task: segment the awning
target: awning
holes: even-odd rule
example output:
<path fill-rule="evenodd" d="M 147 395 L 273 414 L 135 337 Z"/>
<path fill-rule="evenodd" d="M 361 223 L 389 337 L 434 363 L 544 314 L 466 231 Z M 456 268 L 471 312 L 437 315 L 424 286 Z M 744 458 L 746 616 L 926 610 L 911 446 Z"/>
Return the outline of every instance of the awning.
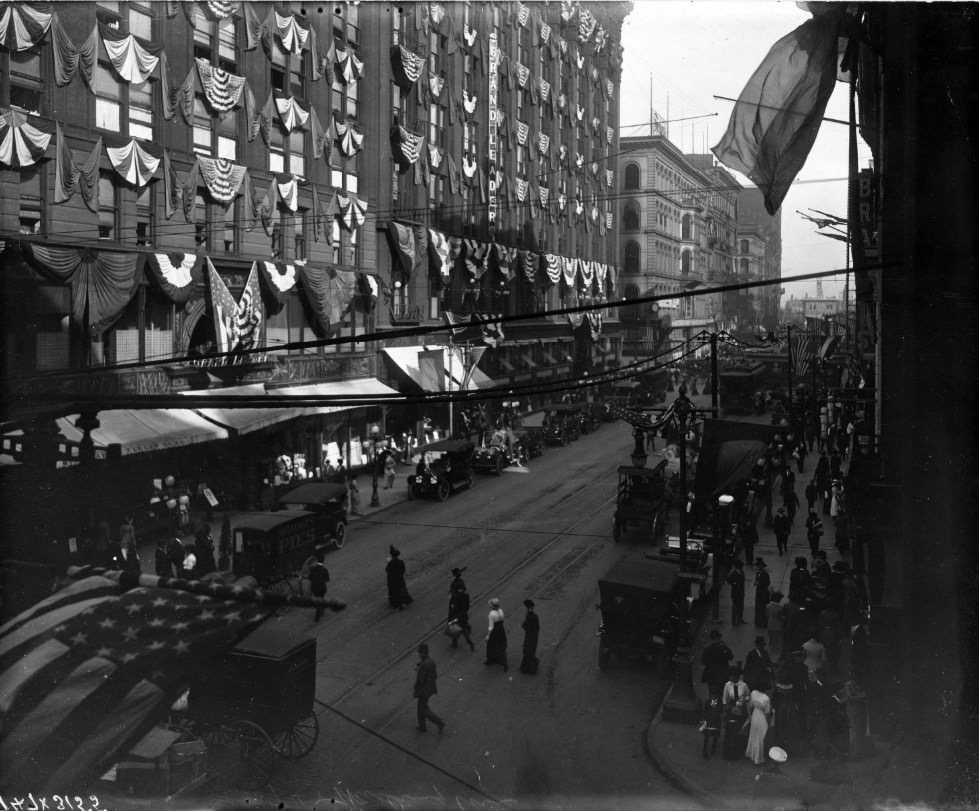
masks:
<path fill-rule="evenodd" d="M 97 416 L 100 426 L 91 432 L 91 439 L 97 448 L 119 443 L 122 455 L 127 455 L 184 446 L 228 437 L 228 433 L 223 427 L 215 425 L 190 409 L 146 409 L 142 410 L 114 410 L 100 411 Z M 74 425 L 79 415 L 75 414 L 57 419 L 60 433 L 68 440 L 79 443 L 85 433 Z"/>
<path fill-rule="evenodd" d="M 460 391 L 465 373 L 461 348 L 433 345 L 427 346 L 391 347 L 382 349 L 390 360 L 421 389 L 427 390 L 419 364 L 419 352 L 442 349 L 445 378 L 445 391 Z M 476 367 L 472 371 L 467 390 L 474 390 L 492 387 L 495 382 Z"/>
<path fill-rule="evenodd" d="M 314 396 L 344 396 L 357 397 L 399 393 L 374 378 L 362 378 L 353 380 L 333 381 L 267 390 L 264 384 L 257 383 L 242 386 L 186 391 L 180 394 L 222 397 L 262 398 L 267 395 L 305 397 Z M 197 413 L 214 423 L 234 430 L 239 434 L 247 434 L 288 420 L 310 415 L 334 413 L 365 406 L 361 404 L 326 403 L 316 406 L 236 408 L 207 408 L 195 409 Z"/>

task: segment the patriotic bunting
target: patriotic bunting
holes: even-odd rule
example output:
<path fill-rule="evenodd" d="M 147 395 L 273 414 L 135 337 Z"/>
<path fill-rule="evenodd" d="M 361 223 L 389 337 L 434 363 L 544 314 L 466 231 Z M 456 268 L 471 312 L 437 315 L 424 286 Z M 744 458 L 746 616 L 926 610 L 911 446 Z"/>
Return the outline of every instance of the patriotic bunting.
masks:
<path fill-rule="evenodd" d="M 292 264 L 276 263 L 268 261 L 256 262 L 258 270 L 268 314 L 276 314 L 282 310 L 288 298 L 288 294 L 296 288 L 297 275 L 296 266 Z"/>
<path fill-rule="evenodd" d="M 613 186 L 614 171 L 610 169 L 606 169 L 606 186 L 611 189 Z"/>
<path fill-rule="evenodd" d="M 613 141 L 613 129 L 611 126 L 607 126 L 606 131 L 606 140 L 609 145 L 611 145 Z"/>
<path fill-rule="evenodd" d="M 470 155 L 463 155 L 462 160 L 462 169 L 464 176 L 468 179 L 472 179 L 475 175 L 478 168 L 478 164 L 475 157 L 470 158 Z"/>
<path fill-rule="evenodd" d="M 304 110 L 299 104 L 294 97 L 283 97 L 275 96 L 275 103 L 281 122 L 286 131 L 290 133 L 297 127 L 305 127 L 310 115 L 309 111 Z"/>
<path fill-rule="evenodd" d="M 347 85 L 361 78 L 363 71 L 363 62 L 356 57 L 357 56 L 347 49 L 335 48 L 336 57 L 340 75 Z"/>
<path fill-rule="evenodd" d="M 518 10 L 517 13 L 517 21 L 520 26 L 526 28 L 530 17 L 530 10 L 529 6 L 523 3 L 518 0 L 517 5 Z"/>
<path fill-rule="evenodd" d="M 466 43 L 467 47 L 472 48 L 473 45 L 477 38 L 477 30 L 468 26 L 470 25 L 464 25 L 464 31 L 463 36 Z"/>
<path fill-rule="evenodd" d="M 389 221 L 387 225 L 387 233 L 394 266 L 398 268 L 406 278 L 410 278 L 414 269 L 416 261 L 416 246 L 415 231 L 411 226 Z"/>
<path fill-rule="evenodd" d="M 551 32 L 552 31 L 551 26 L 542 20 L 540 24 L 540 28 L 539 33 L 541 42 L 545 43 L 545 44 L 549 43 Z"/>
<path fill-rule="evenodd" d="M 344 195 L 337 192 L 337 202 L 339 209 L 338 216 L 341 222 L 348 231 L 353 231 L 361 226 L 365 219 L 367 207 L 367 201 L 362 201 L 354 194 Z"/>
<path fill-rule="evenodd" d="M 219 354 L 256 348 L 260 344 L 262 326 L 264 321 L 264 311 L 260 291 L 257 267 L 253 264 L 240 300 L 236 303 L 227 287 L 215 269 L 209 258 L 206 258 L 217 342 Z"/>
<path fill-rule="evenodd" d="M 563 279 L 568 288 L 574 289 L 576 286 L 576 278 L 579 260 L 574 257 L 559 256 L 558 259 Z"/>
<path fill-rule="evenodd" d="M 468 115 L 472 115 L 475 112 L 478 100 L 475 94 L 471 97 L 466 94 L 465 90 L 463 90 L 463 106 L 465 111 Z"/>
<path fill-rule="evenodd" d="M 516 134 L 517 140 L 520 145 L 526 145 L 530 129 L 528 124 L 518 120 L 516 123 Z"/>
<path fill-rule="evenodd" d="M 446 234 L 428 228 L 428 245 L 430 268 L 434 268 L 444 285 L 450 282 L 452 266 L 454 262 L 454 257 L 450 255 L 450 245 Z"/>
<path fill-rule="evenodd" d="M 529 184 L 527 180 L 518 178 L 515 180 L 516 190 L 516 198 L 521 203 L 526 201 Z"/>
<path fill-rule="evenodd" d="M 159 62 L 159 56 L 154 55 L 141 45 L 134 35 L 116 37 L 113 31 L 100 23 L 100 27 L 104 46 L 111 62 L 118 73 L 127 83 L 140 84 L 144 83 L 156 68 Z"/>
<path fill-rule="evenodd" d="M 310 105 L 310 133 L 312 142 L 314 158 L 318 159 L 322 156 L 328 145 L 331 139 L 329 131 L 324 129 L 316 113 L 315 108 Z"/>
<path fill-rule="evenodd" d="M 402 165 L 414 164 L 417 160 L 424 144 L 424 136 L 415 134 L 410 132 L 402 126 L 398 125 L 392 129 L 392 143 L 395 160 Z"/>
<path fill-rule="evenodd" d="M 27 121 L 27 115 L 17 110 L 11 110 L 0 115 L 0 164 L 13 168 L 32 166 L 43 157 L 54 133 L 42 131 Z"/>
<path fill-rule="evenodd" d="M 102 137 L 100 136 L 84 163 L 80 166 L 76 164 L 71 151 L 64 136 L 60 122 L 56 126 L 56 173 L 54 202 L 58 204 L 65 202 L 73 196 L 76 186 L 80 189 L 85 205 L 94 212 L 98 213 L 98 189 L 99 167 L 102 148 Z"/>
<path fill-rule="evenodd" d="M 594 280 L 596 274 L 595 267 L 598 263 L 591 260 L 579 260 L 578 269 L 581 275 L 582 282 L 586 288 L 590 288 Z"/>
<path fill-rule="evenodd" d="M 246 80 L 243 76 L 234 75 L 218 67 L 213 67 L 209 61 L 198 57 L 195 61 L 205 97 L 209 105 L 216 111 L 220 113 L 229 111 L 239 103 Z"/>
<path fill-rule="evenodd" d="M 183 304 L 195 295 L 198 283 L 202 281 L 203 255 L 187 253 L 150 253 L 145 255 L 144 273 L 153 285 L 159 290 L 173 303 Z"/>
<path fill-rule="evenodd" d="M 298 56 L 305 46 L 309 35 L 309 26 L 301 23 L 295 15 L 283 16 L 273 9 L 275 30 L 284 51 Z"/>
<path fill-rule="evenodd" d="M 292 178 L 284 182 L 280 182 L 276 181 L 276 187 L 279 198 L 285 205 L 289 211 L 295 213 L 298 209 L 298 181 L 294 175 Z"/>
<path fill-rule="evenodd" d="M 215 159 L 200 155 L 197 160 L 200 166 L 201 175 L 209 192 L 214 199 L 225 204 L 230 203 L 238 193 L 247 170 L 245 166 L 236 164 L 228 160 L 219 158 Z"/>
<path fill-rule="evenodd" d="M 395 81 L 402 90 L 408 91 L 418 81 L 425 67 L 425 58 L 399 44 L 391 49 L 391 60 Z"/>
<path fill-rule="evenodd" d="M 335 123 L 336 139 L 340 152 L 346 157 L 351 157 L 363 148 L 364 134 L 356 131 L 352 124 L 335 117 Z"/>
<path fill-rule="evenodd" d="M 562 268 L 561 257 L 553 254 L 544 254 L 542 257 L 547 277 L 552 284 L 556 284 L 560 281 L 562 273 Z"/>
<path fill-rule="evenodd" d="M 158 168 L 162 156 L 155 156 L 141 146 L 134 138 L 118 147 L 109 146 L 110 141 L 106 143 L 106 152 L 112 165 L 118 174 L 131 184 L 140 188 L 147 184 Z"/>
<path fill-rule="evenodd" d="M 547 154 L 549 150 L 550 140 L 550 136 L 544 133 L 538 133 L 537 140 L 538 151 L 543 155 Z"/>
<path fill-rule="evenodd" d="M 539 186 L 538 191 L 538 196 L 542 210 L 548 208 L 549 198 L 550 192 L 548 188 L 543 186 Z"/>
<path fill-rule="evenodd" d="M 22 51 L 30 49 L 41 41 L 51 24 L 53 15 L 48 11 L 43 11 L 25 2 L 15 4 L 5 4 L 0 13 L 0 47 L 13 51 Z"/>
<path fill-rule="evenodd" d="M 573 18 L 578 9 L 578 0 L 561 0 L 561 17 L 564 22 L 570 22 Z"/>
<path fill-rule="evenodd" d="M 550 98 L 551 84 L 540 76 L 539 81 L 539 90 L 541 103 L 544 104 L 548 103 Z"/>
<path fill-rule="evenodd" d="M 89 336 L 96 337 L 117 320 L 136 292 L 136 273 L 139 253 L 121 253 L 82 248 L 25 243 L 30 262 L 44 275 L 71 286 L 72 319 L 83 328 Z"/>
<path fill-rule="evenodd" d="M 443 158 L 443 153 L 436 145 L 428 144 L 429 163 L 432 170 L 437 170 L 441 165 Z"/>
<path fill-rule="evenodd" d="M 587 41 L 592 35 L 597 25 L 597 20 L 589 10 L 580 8 L 579 13 L 578 40 L 581 42 Z"/>
<path fill-rule="evenodd" d="M 585 63 L 585 58 L 583 54 L 580 50 L 576 48 L 575 55 L 575 59 L 576 65 L 579 71 L 583 70 Z"/>
<path fill-rule="evenodd" d="M 519 87 L 523 88 L 526 86 L 530 73 L 529 68 L 523 65 L 518 63 L 516 67 L 517 73 L 517 78 Z"/>
<path fill-rule="evenodd" d="M 439 75 L 430 75 L 428 85 L 431 97 L 436 100 L 439 99 L 445 84 L 445 78 Z"/>

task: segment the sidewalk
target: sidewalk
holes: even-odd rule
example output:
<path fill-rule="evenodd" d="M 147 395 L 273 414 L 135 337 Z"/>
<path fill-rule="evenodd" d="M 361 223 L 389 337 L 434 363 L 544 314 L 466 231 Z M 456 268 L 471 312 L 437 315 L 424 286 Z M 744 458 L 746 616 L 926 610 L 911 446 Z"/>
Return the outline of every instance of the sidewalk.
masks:
<path fill-rule="evenodd" d="M 881 781 L 889 765 L 891 745 L 870 735 L 869 742 L 874 754 L 859 760 L 834 765 L 809 753 L 791 758 L 784 764 L 769 763 L 757 768 L 745 757 L 737 761 L 725 761 L 720 754 L 723 738 L 718 742 L 718 753 L 705 760 L 702 755 L 703 739 L 696 725 L 663 721 L 660 707 L 647 732 L 648 749 L 657 767 L 676 785 L 709 808 L 794 809 L 798 808 L 863 809 L 871 807 L 875 798 L 884 796 Z M 706 686 L 700 683 L 700 655 L 709 641 L 709 632 L 715 628 L 721 631 L 724 640 L 734 653 L 734 661 L 743 661 L 753 646 L 755 637 L 768 634 L 753 625 L 754 609 L 753 571 L 746 562 L 745 625 L 731 627 L 731 601 L 728 587 L 723 584 L 720 596 L 720 622 L 714 624 L 708 617 L 695 640 L 692 654 L 694 687 L 701 702 L 706 698 Z M 755 547 L 755 556 L 765 558 L 773 588 L 787 594 L 789 577 L 795 556 L 810 557 L 804 524 L 804 513 L 800 512 L 790 534 L 788 553 L 779 557 L 772 530 L 759 526 L 760 543 Z M 826 550 L 830 565 L 840 558 L 828 531 L 820 547 Z M 804 474 L 797 474 L 797 493 L 808 479 L 815 464 L 815 457 L 809 457 Z M 865 686 L 872 696 L 875 687 L 872 683 Z"/>
<path fill-rule="evenodd" d="M 385 491 L 383 478 L 378 479 L 378 506 L 371 506 L 372 486 L 372 477 L 362 475 L 358 479 L 360 490 L 360 517 L 348 513 L 348 528 L 368 519 L 376 513 L 408 499 L 408 489 L 406 485 L 406 477 L 412 468 L 410 465 L 398 464 L 394 486 L 390 489 Z M 152 574 L 155 570 L 155 561 L 156 541 L 137 538 L 137 542 L 141 566 L 143 573 Z M 217 507 L 209 524 L 217 557 L 225 511 Z M 232 528 L 246 512 L 241 510 L 228 510 Z M 187 547 L 194 544 L 194 536 L 177 534 Z M 196 513 L 191 516 L 198 527 L 203 521 L 203 513 Z"/>

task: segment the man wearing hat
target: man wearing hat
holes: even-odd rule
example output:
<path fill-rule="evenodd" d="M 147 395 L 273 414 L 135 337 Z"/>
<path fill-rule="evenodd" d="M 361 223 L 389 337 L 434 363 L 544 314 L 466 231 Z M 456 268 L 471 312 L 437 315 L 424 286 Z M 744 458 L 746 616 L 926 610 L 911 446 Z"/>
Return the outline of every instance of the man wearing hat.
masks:
<path fill-rule="evenodd" d="M 467 567 L 463 567 L 461 568 L 453 568 L 451 572 L 453 579 L 450 584 L 450 597 L 458 590 L 467 588 L 461 576 L 465 572 Z"/>
<path fill-rule="evenodd" d="M 743 616 L 745 585 L 745 576 L 743 570 L 744 563 L 739 559 L 732 560 L 732 568 L 728 575 L 726 582 L 730 586 L 732 605 L 732 616 L 731 623 L 734 628 L 744 623 Z"/>
<path fill-rule="evenodd" d="M 428 706 L 429 699 L 437 693 L 437 668 L 435 663 L 429 656 L 429 647 L 423 643 L 418 648 L 419 662 L 416 666 L 416 678 L 412 695 L 417 699 L 417 730 L 424 733 L 427 729 L 426 722 L 430 721 L 437 725 L 440 735 L 443 731 L 446 725 Z"/>
<path fill-rule="evenodd" d="M 778 552 L 780 556 L 787 552 L 788 539 L 791 527 L 791 522 L 783 507 L 779 507 L 776 515 L 773 520 L 772 525 L 777 544 Z"/>
<path fill-rule="evenodd" d="M 522 673 L 533 675 L 537 673 L 539 662 L 536 656 L 539 634 L 539 616 L 534 612 L 535 604 L 533 600 L 527 599 L 522 602 L 527 610 L 522 626 L 524 631 L 523 654 L 520 669 Z"/>
<path fill-rule="evenodd" d="M 729 674 L 730 663 L 733 658 L 733 651 L 723 642 L 720 630 L 712 629 L 709 634 L 711 641 L 703 650 L 701 658 L 701 663 L 703 667 L 701 682 L 707 684 L 710 693 L 718 693 L 722 691 Z"/>

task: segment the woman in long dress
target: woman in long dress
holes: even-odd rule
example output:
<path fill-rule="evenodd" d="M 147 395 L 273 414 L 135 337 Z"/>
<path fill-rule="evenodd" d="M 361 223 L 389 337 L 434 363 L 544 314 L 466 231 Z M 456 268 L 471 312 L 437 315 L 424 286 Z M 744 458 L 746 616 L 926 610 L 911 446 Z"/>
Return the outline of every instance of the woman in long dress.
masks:
<path fill-rule="evenodd" d="M 406 568 L 404 563 L 400 558 L 400 551 L 392 545 L 389 549 L 390 557 L 386 566 L 387 584 L 390 607 L 400 610 L 413 601 L 407 590 L 405 580 L 405 574 Z"/>
<path fill-rule="evenodd" d="M 743 674 L 740 662 L 736 665 L 731 667 L 729 679 L 723 689 L 722 700 L 724 712 L 724 738 L 722 751 L 724 759 L 728 761 L 737 760 L 741 755 L 741 746 L 745 741 L 742 730 L 748 717 L 749 688 L 743 678 Z"/>
<path fill-rule="evenodd" d="M 770 699 L 765 689 L 755 689 L 750 692 L 750 702 L 751 714 L 749 734 L 745 755 L 757 766 L 763 765 L 766 761 L 765 741 L 772 712 Z"/>
<path fill-rule="evenodd" d="M 505 616 L 500 606 L 499 598 L 494 598 L 489 601 L 490 609 L 488 616 L 488 631 L 486 639 L 486 665 L 502 664 L 504 671 L 508 671 L 507 650 L 507 637 L 504 625 Z"/>

